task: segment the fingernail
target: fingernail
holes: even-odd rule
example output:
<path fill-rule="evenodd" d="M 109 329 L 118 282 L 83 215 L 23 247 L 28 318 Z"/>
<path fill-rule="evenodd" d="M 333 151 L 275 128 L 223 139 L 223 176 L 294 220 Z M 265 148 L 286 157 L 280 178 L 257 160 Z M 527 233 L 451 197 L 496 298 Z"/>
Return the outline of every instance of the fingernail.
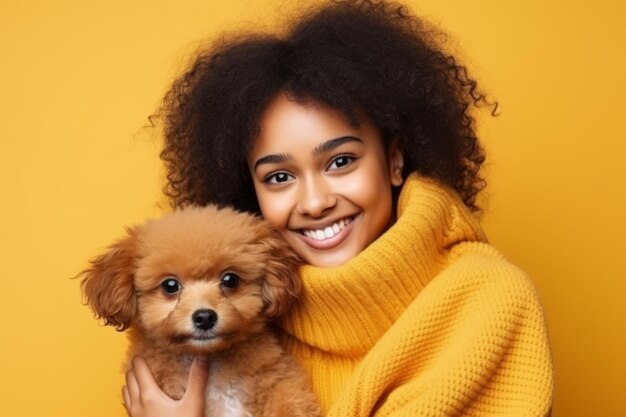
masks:
<path fill-rule="evenodd" d="M 195 358 L 199 365 L 203 367 L 208 367 L 209 362 L 207 357 L 202 355 L 200 355 Z"/>

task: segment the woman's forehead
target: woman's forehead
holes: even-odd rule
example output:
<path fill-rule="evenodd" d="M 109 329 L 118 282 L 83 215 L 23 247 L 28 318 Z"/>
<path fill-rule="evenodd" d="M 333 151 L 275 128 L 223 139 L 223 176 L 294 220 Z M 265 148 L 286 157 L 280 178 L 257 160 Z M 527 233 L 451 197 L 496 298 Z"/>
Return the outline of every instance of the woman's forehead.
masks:
<path fill-rule="evenodd" d="M 250 148 L 250 156 L 256 156 L 260 153 L 281 153 L 284 148 L 294 145 L 303 145 L 308 144 L 317 150 L 328 146 L 335 141 L 347 142 L 349 138 L 360 138 L 376 128 L 365 119 L 357 125 L 353 123 L 339 110 L 329 107 L 309 102 L 303 103 L 295 100 L 281 93 L 268 105 L 259 122 L 259 135 L 252 140 Z"/>

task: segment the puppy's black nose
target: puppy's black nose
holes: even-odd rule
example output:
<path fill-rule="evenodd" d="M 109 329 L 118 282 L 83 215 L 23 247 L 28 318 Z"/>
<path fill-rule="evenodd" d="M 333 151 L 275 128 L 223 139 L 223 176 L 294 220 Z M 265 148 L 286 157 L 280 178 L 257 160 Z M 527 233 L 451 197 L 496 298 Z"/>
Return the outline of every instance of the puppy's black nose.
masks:
<path fill-rule="evenodd" d="M 208 309 L 196 310 L 192 315 L 192 319 L 194 324 L 196 328 L 204 330 L 208 330 L 212 328 L 215 324 L 218 318 L 217 314 L 214 310 Z"/>

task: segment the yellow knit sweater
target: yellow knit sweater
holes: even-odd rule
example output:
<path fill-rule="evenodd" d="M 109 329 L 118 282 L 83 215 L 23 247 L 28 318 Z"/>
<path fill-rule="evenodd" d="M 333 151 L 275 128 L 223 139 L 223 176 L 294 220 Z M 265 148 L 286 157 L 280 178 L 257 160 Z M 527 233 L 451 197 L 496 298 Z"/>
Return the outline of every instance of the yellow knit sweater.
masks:
<path fill-rule="evenodd" d="M 283 344 L 300 362 L 311 376 L 315 391 L 328 416 L 545 416 L 550 409 L 553 385 L 552 365 L 543 313 L 536 292 L 524 272 L 511 264 L 488 243 L 476 220 L 455 194 L 435 182 L 413 174 L 405 182 L 398 203 L 398 220 L 389 230 L 351 261 L 339 267 L 323 268 L 304 266 L 301 271 L 305 289 L 301 301 L 281 322 Z"/>

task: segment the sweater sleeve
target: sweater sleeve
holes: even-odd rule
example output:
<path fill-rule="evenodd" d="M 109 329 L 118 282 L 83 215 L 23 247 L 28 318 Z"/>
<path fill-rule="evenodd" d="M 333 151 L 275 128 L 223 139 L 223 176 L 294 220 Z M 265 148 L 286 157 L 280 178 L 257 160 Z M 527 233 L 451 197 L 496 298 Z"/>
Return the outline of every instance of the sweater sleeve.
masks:
<path fill-rule="evenodd" d="M 474 253 L 460 257 L 441 272 L 420 294 L 362 361 L 347 386 L 330 410 L 329 416 L 471 416 L 545 416 L 549 414 L 553 388 L 552 364 L 543 312 L 533 285 L 523 272 L 500 257 Z"/>

